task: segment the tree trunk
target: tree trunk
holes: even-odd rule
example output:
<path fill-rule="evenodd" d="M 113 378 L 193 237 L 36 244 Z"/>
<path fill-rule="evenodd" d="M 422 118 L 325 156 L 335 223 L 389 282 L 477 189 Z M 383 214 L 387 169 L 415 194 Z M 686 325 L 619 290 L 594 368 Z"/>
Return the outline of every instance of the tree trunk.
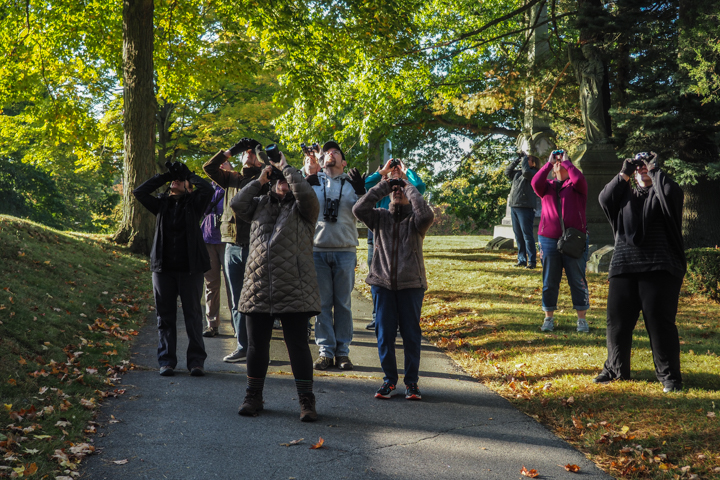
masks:
<path fill-rule="evenodd" d="M 706 178 L 701 178 L 696 185 L 683 187 L 685 198 L 683 214 L 683 235 L 685 248 L 714 247 L 720 245 L 720 203 L 717 199 L 720 188 L 720 180 L 713 181 Z"/>
<path fill-rule="evenodd" d="M 118 243 L 127 243 L 133 253 L 149 254 L 154 234 L 154 216 L 137 201 L 132 193 L 136 187 L 151 177 L 155 172 L 155 120 L 156 102 L 154 88 L 153 45 L 153 28 L 154 0 L 123 0 L 123 59 L 124 81 L 124 167 L 123 194 L 123 218 L 119 229 L 114 238 Z"/>

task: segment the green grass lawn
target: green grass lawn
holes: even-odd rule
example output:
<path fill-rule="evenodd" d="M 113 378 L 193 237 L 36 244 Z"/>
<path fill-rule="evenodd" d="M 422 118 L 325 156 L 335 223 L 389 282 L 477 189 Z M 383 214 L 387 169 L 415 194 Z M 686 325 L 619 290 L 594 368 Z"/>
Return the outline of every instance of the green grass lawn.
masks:
<path fill-rule="evenodd" d="M 152 305 L 150 274 L 146 260 L 129 254 L 103 237 L 62 232 L 12 217 L 0 215 L 0 448 L 0 478 L 72 478 L 82 457 L 94 451 L 91 440 L 97 424 L 93 423 L 95 410 L 104 397 L 124 394 L 114 383 L 123 372 L 132 367 L 129 363 L 131 341 Z"/>
<path fill-rule="evenodd" d="M 606 274 L 588 274 L 592 308 L 588 311 L 589 334 L 577 334 L 569 289 L 563 276 L 554 333 L 542 333 L 539 329 L 544 317 L 541 306 L 541 272 L 514 268 L 515 256 L 512 252 L 487 251 L 483 248 L 490 236 L 426 237 L 424 249 L 429 287 L 425 297 L 422 317 L 423 335 L 442 349 L 470 374 L 584 452 L 608 473 L 618 478 L 720 478 L 720 419 L 715 417 L 716 407 L 720 409 L 720 331 L 718 324 L 720 304 L 682 293 L 677 321 L 681 337 L 681 362 L 686 390 L 680 393 L 665 394 L 656 378 L 647 334 L 641 320 L 635 332 L 632 359 L 632 381 L 595 386 L 591 381 L 600 371 L 606 358 L 605 321 L 608 283 Z M 367 273 L 366 252 L 363 241 L 359 251 L 357 285 L 368 296 L 369 288 L 363 283 Z"/>

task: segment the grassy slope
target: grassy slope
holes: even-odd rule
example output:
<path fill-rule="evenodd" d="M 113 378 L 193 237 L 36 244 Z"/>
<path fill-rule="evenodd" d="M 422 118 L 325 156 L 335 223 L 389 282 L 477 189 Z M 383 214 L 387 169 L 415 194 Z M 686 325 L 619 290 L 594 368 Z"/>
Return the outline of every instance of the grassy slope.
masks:
<path fill-rule="evenodd" d="M 0 359 L 0 456 L 0 478 L 16 473 L 23 477 L 46 478 L 71 475 L 83 455 L 94 450 L 84 437 L 94 431 L 92 420 L 95 409 L 104 396 L 122 394 L 122 390 L 114 388 L 113 377 L 132 367 L 124 360 L 129 357 L 130 340 L 144 320 L 152 301 L 149 274 L 146 260 L 131 255 L 99 236 L 89 236 L 52 230 L 38 224 L 0 215 Z"/>
<path fill-rule="evenodd" d="M 656 381 L 647 335 L 641 319 L 634 335 L 632 366 L 633 381 L 596 386 L 592 380 L 600 371 L 606 357 L 605 326 L 607 279 L 605 274 L 587 274 L 591 292 L 590 334 L 578 334 L 575 330 L 575 316 L 566 282 L 562 285 L 556 318 L 560 322 L 553 333 L 541 333 L 539 329 L 543 318 L 540 298 L 542 283 L 540 270 L 514 269 L 515 257 L 512 253 L 489 252 L 482 248 L 490 237 L 427 237 L 424 248 L 429 285 L 423 308 L 423 328 L 425 336 L 442 348 L 469 373 L 579 448 L 607 472 L 618 478 L 688 478 L 694 473 L 704 478 L 720 478 L 720 419 L 713 418 L 716 407 L 720 408 L 720 326 L 720 306 L 704 299 L 682 294 L 677 321 L 682 343 L 681 361 L 686 390 L 678 394 L 663 394 L 661 384 Z M 358 288 L 369 295 L 369 290 L 363 281 L 367 272 L 365 251 L 362 247 L 359 251 Z"/>

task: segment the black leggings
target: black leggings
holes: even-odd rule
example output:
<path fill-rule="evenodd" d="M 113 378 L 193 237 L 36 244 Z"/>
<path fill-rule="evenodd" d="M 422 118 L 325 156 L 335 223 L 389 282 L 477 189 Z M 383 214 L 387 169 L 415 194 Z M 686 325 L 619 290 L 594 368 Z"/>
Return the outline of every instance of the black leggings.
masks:
<path fill-rule="evenodd" d="M 604 366 L 604 371 L 613 378 L 630 379 L 631 338 L 641 310 L 643 315 L 650 342 L 657 378 L 661 383 L 681 383 L 679 334 L 675 322 L 682 279 L 672 275 L 664 270 L 616 275 L 610 278 L 607 308 L 607 338 L 608 358 Z"/>
<path fill-rule="evenodd" d="M 248 377 L 257 378 L 265 378 L 268 369 L 270 342 L 272 335 L 273 322 L 276 317 L 282 324 L 284 338 L 287 348 L 294 377 L 299 380 L 312 380 L 313 374 L 312 356 L 307 339 L 307 326 L 310 316 L 303 313 L 293 313 L 274 315 L 262 313 L 246 315 L 246 323 L 248 335 L 247 370 Z"/>

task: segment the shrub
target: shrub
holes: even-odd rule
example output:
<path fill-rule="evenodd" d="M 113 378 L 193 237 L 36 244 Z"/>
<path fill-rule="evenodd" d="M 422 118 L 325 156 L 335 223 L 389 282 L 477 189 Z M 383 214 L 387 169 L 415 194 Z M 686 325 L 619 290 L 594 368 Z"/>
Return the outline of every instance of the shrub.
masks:
<path fill-rule="evenodd" d="M 716 301 L 720 301 L 720 249 L 716 248 L 697 248 L 687 250 L 686 253 L 688 265 L 688 273 L 686 276 L 688 291 L 704 295 Z"/>

